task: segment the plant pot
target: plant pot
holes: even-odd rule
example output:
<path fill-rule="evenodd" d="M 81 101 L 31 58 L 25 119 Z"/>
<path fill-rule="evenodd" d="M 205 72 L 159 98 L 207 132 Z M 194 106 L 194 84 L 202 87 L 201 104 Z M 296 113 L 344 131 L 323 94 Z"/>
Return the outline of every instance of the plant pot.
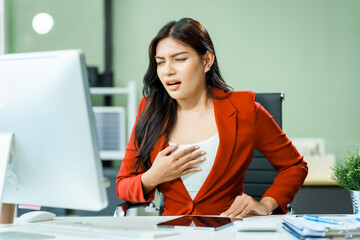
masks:
<path fill-rule="evenodd" d="M 353 210 L 353 214 L 359 214 L 360 212 L 360 191 L 350 190 L 349 189 L 351 198 Z"/>

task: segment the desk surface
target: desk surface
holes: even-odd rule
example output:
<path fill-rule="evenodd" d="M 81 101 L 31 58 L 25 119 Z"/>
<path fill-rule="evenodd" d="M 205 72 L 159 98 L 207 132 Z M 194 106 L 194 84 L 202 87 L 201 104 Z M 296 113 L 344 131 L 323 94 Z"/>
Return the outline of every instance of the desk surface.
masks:
<path fill-rule="evenodd" d="M 270 239 L 268 240 L 275 239 L 280 240 L 285 239 L 294 240 L 295 238 L 280 227 L 283 216 L 279 215 L 274 216 L 258 217 L 249 217 L 244 219 L 244 221 L 262 221 L 266 220 L 279 223 L 279 227 L 277 232 L 238 232 L 235 230 L 235 226 L 228 227 L 219 231 L 199 230 L 176 229 L 175 231 L 180 231 L 180 235 L 175 235 L 168 237 L 158 238 L 164 240 L 168 239 L 175 240 L 194 239 L 198 240 L 227 239 Z M 116 237 L 112 235 L 103 235 L 96 233 L 79 232 L 68 230 L 44 228 L 36 225 L 36 223 L 21 223 L 17 218 L 13 225 L 6 225 L 0 226 L 0 233 L 12 231 L 54 236 L 56 237 L 51 239 L 61 240 L 64 239 L 70 240 L 89 239 L 133 239 L 135 238 Z M 70 221 L 78 221 L 95 223 L 116 224 L 127 226 L 139 226 L 142 228 L 148 228 L 152 229 L 156 223 L 174 218 L 174 217 L 156 217 L 151 216 L 151 217 L 74 217 L 62 217 L 57 219 L 67 219 Z"/>

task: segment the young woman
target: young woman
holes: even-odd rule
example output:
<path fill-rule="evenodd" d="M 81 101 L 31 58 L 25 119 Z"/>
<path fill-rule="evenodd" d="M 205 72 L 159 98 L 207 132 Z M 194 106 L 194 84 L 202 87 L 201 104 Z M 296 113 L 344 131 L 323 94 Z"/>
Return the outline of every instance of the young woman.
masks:
<path fill-rule="evenodd" d="M 188 17 L 166 24 L 149 45 L 149 66 L 144 78 L 143 98 L 140 102 L 136 121 L 117 179 L 117 195 L 121 200 L 133 202 L 148 202 L 153 200 L 156 188 L 163 194 L 164 206 L 164 215 L 216 215 L 236 217 L 242 217 L 248 214 L 265 215 L 277 209 L 285 214 L 287 204 L 291 202 L 307 175 L 307 166 L 302 157 L 297 151 L 269 114 L 260 104 L 255 102 L 255 93 L 231 91 L 220 75 L 214 48 L 207 30 L 198 22 Z M 265 193 L 259 202 L 244 193 L 243 189 L 245 173 L 251 161 L 254 149 L 261 151 L 279 172 L 272 185 Z"/>

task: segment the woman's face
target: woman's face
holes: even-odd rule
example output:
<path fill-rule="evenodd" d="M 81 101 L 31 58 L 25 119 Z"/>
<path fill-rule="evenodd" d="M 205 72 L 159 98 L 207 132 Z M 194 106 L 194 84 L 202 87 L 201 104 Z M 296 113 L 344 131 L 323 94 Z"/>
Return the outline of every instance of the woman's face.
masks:
<path fill-rule="evenodd" d="M 156 54 L 155 59 L 157 63 L 157 74 L 167 92 L 173 99 L 180 100 L 189 100 L 193 97 L 199 96 L 206 90 L 205 85 L 205 73 L 206 61 L 198 55 L 196 51 L 192 48 L 182 44 L 170 37 L 167 37 L 159 42 L 156 48 Z"/>

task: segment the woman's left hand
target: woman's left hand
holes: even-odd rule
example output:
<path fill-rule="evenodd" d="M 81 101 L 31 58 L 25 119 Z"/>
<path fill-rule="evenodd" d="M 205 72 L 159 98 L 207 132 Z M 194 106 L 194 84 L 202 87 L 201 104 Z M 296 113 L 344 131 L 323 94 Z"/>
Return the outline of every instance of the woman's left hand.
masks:
<path fill-rule="evenodd" d="M 233 217 L 242 218 L 246 215 L 248 214 L 255 215 L 266 215 L 273 211 L 273 210 L 279 206 L 275 199 L 274 199 L 270 197 L 265 197 L 259 202 L 254 199 L 250 196 L 246 194 L 242 193 L 244 194 L 237 196 L 232 204 L 228 210 L 224 212 L 219 216 L 224 217 Z"/>

